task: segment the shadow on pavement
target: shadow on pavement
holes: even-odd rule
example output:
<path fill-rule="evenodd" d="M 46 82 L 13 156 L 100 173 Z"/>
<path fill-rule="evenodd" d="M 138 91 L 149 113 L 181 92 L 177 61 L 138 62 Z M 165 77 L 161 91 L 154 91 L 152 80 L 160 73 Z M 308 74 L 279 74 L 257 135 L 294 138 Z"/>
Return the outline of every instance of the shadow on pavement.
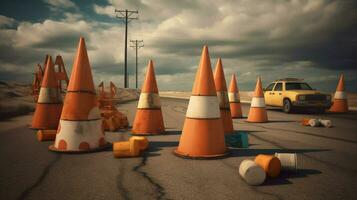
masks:
<path fill-rule="evenodd" d="M 283 185 L 288 184 L 292 184 L 292 182 L 287 179 L 299 178 L 303 178 L 313 175 L 321 174 L 322 172 L 318 170 L 312 169 L 299 169 L 295 172 L 291 171 L 281 171 L 281 173 L 279 176 L 279 177 L 272 179 L 274 178 L 267 178 L 265 182 L 262 186 Z"/>
<path fill-rule="evenodd" d="M 255 156 L 259 154 L 265 154 L 284 153 L 306 153 L 313 152 L 330 151 L 330 149 L 250 149 L 234 148 L 230 148 L 230 157 L 240 157 Z"/>

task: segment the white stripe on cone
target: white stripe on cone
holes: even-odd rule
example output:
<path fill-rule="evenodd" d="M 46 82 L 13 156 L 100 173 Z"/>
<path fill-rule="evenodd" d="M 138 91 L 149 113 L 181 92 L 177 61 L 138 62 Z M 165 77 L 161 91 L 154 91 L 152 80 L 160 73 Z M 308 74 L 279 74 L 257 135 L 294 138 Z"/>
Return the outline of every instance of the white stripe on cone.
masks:
<path fill-rule="evenodd" d="M 275 157 L 276 157 L 280 160 L 282 169 L 286 170 L 290 170 L 295 171 L 298 169 L 298 161 L 297 154 L 295 153 L 275 153 Z"/>
<path fill-rule="evenodd" d="M 229 102 L 234 103 L 240 103 L 239 94 L 235 92 L 229 92 L 228 94 Z"/>
<path fill-rule="evenodd" d="M 38 100 L 38 103 L 62 103 L 62 98 L 60 94 L 58 89 L 54 88 L 41 87 Z"/>
<path fill-rule="evenodd" d="M 216 118 L 220 118 L 220 113 L 218 100 L 217 96 L 191 96 L 189 102 L 189 104 L 187 110 L 186 117 L 191 118 L 199 118 L 208 119 L 212 118 L 212 119 Z"/>
<path fill-rule="evenodd" d="M 337 99 L 347 99 L 347 96 L 345 92 L 343 91 L 336 91 L 335 94 L 334 98 Z"/>
<path fill-rule="evenodd" d="M 251 103 L 251 107 L 265 107 L 265 99 L 262 97 L 253 97 Z"/>
<path fill-rule="evenodd" d="M 99 139 L 104 136 L 102 133 L 102 119 L 97 120 L 85 121 L 74 121 L 60 120 L 60 132 L 58 132 L 56 136 L 55 147 L 58 148 L 59 143 L 62 139 L 66 142 L 67 146 L 66 150 L 75 151 L 79 151 L 79 146 L 81 142 L 86 142 L 90 145 L 90 149 L 99 148 Z"/>
<path fill-rule="evenodd" d="M 249 160 L 243 160 L 240 165 L 239 168 L 239 173 L 241 176 L 248 184 L 253 185 L 258 185 L 262 184 L 265 180 L 266 176 L 266 174 L 262 168 L 253 161 Z"/>
<path fill-rule="evenodd" d="M 223 91 L 217 91 L 217 95 L 219 102 L 220 109 L 221 108 L 229 108 L 229 103 L 228 96 L 227 92 Z"/>
<path fill-rule="evenodd" d="M 161 108 L 160 98 L 158 94 L 156 93 L 141 93 L 139 98 L 138 107 L 139 108 Z"/>

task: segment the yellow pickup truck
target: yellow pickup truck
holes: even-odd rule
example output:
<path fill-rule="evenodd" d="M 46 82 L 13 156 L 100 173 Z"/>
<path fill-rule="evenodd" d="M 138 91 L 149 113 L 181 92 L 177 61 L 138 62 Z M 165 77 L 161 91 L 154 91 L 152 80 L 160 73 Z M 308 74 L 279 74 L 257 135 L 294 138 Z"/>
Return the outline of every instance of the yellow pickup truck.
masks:
<path fill-rule="evenodd" d="M 267 106 L 281 107 L 285 113 L 291 113 L 294 109 L 299 108 L 311 108 L 318 112 L 323 112 L 331 107 L 331 94 L 325 94 L 321 92 L 311 88 L 308 84 L 301 79 L 291 78 L 287 78 L 283 79 L 279 79 L 269 84 L 264 90 L 265 102 Z"/>

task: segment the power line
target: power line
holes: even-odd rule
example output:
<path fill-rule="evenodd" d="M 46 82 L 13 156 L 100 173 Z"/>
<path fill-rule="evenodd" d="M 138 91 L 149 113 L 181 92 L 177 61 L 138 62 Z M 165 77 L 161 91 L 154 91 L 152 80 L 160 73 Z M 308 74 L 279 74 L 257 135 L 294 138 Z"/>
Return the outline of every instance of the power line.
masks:
<path fill-rule="evenodd" d="M 135 45 L 136 46 L 129 46 L 135 48 L 136 54 L 136 89 L 138 89 L 138 49 L 144 47 L 143 40 L 131 40 L 129 41 Z"/>
<path fill-rule="evenodd" d="M 128 78 L 127 63 L 127 41 L 128 27 L 128 23 L 134 20 L 138 19 L 138 17 L 131 17 L 132 15 L 137 14 L 138 14 L 138 11 L 136 10 L 133 11 L 125 9 L 126 10 L 121 10 L 115 9 L 115 13 L 119 13 L 122 15 L 120 16 L 116 15 L 116 18 L 118 18 L 122 20 L 125 24 L 125 39 L 124 58 L 124 88 L 128 88 L 129 86 Z"/>

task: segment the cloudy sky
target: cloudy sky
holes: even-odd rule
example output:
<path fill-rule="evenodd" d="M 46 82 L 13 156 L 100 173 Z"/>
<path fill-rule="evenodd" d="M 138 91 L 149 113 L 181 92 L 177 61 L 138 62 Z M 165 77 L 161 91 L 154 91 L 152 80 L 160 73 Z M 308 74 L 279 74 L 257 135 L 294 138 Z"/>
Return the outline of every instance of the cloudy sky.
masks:
<path fill-rule="evenodd" d="M 115 17 L 114 9 L 139 10 L 139 20 L 134 20 L 130 23 L 128 40 L 144 40 L 144 48 L 139 49 L 139 86 L 141 84 L 149 58 L 154 60 L 158 83 L 161 90 L 191 90 L 202 47 L 206 43 L 209 47 L 212 65 L 214 67 L 218 57 L 222 57 L 227 83 L 232 73 L 237 73 L 240 90 L 252 90 L 257 76 L 262 76 L 264 86 L 276 78 L 292 77 L 303 78 L 316 88 L 326 91 L 334 91 L 338 78 L 338 74 L 345 73 L 348 91 L 357 91 L 357 2 L 353 0 L 226 0 L 106 0 L 99 1 L 89 0 L 84 1 L 74 0 L 47 0 L 27 1 L 1 0 L 0 7 L 0 80 L 12 80 L 24 82 L 31 82 L 35 64 L 43 62 L 45 54 L 62 55 L 69 74 L 80 35 L 86 39 L 91 65 L 96 83 L 102 80 L 112 80 L 119 86 L 123 86 L 124 24 Z M 128 48 L 128 64 L 130 76 L 130 87 L 135 87 L 135 50 Z"/>

